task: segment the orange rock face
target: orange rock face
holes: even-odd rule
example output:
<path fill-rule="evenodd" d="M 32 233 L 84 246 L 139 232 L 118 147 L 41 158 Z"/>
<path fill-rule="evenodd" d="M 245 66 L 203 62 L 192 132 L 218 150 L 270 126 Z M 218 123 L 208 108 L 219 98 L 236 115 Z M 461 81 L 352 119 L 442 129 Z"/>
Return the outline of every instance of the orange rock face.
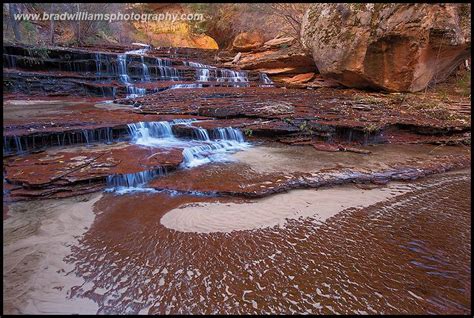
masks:
<path fill-rule="evenodd" d="M 314 78 L 315 74 L 316 73 L 311 72 L 310 73 L 306 73 L 300 74 L 288 79 L 285 79 L 285 82 L 292 83 L 305 83 L 309 81 Z"/>
<path fill-rule="evenodd" d="M 305 48 L 311 51 L 318 70 L 326 77 L 334 79 L 348 87 L 383 89 L 389 91 L 417 92 L 431 84 L 442 81 L 461 63 L 470 56 L 470 5 L 462 4 L 313 4 L 306 13 L 302 28 L 302 41 Z"/>
<path fill-rule="evenodd" d="M 236 51 L 245 52 L 259 47 L 263 45 L 264 40 L 262 36 L 258 33 L 254 32 L 243 32 L 245 33 L 241 33 L 234 39 L 233 44 L 233 50 Z"/>

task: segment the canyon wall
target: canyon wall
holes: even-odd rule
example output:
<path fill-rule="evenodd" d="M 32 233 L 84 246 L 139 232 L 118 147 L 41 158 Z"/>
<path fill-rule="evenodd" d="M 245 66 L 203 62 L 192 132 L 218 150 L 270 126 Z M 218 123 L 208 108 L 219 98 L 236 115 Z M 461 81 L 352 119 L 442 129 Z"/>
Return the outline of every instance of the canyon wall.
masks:
<path fill-rule="evenodd" d="M 398 91 L 413 92 L 422 90 L 430 84 L 443 81 L 457 66 L 470 56 L 470 5 L 466 4 L 313 4 L 307 11 L 303 20 L 301 38 L 304 48 L 311 52 L 318 70 L 324 77 L 333 79 L 348 87 L 380 89 L 390 91 Z"/>

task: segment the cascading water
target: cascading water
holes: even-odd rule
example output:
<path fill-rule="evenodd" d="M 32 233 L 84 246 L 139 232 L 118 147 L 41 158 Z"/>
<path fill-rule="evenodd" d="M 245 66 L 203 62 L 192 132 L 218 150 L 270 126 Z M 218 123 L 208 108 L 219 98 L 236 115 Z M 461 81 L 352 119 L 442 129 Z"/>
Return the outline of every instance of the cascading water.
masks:
<path fill-rule="evenodd" d="M 150 81 L 150 77 L 148 68 L 144 61 L 144 57 L 142 55 L 141 57 L 141 62 L 143 70 L 143 81 Z"/>
<path fill-rule="evenodd" d="M 102 127 L 104 128 L 86 129 L 78 131 L 70 131 L 35 135 L 35 134 L 23 136 L 4 136 L 3 141 L 3 155 L 9 155 L 20 154 L 50 147 L 60 146 L 60 147 L 84 144 L 101 143 L 109 144 L 113 142 L 121 140 L 125 137 L 121 130 L 122 129 L 116 129 L 114 134 L 112 127 Z"/>
<path fill-rule="evenodd" d="M 144 186 L 147 182 L 158 176 L 162 176 L 166 174 L 166 169 L 162 168 L 163 167 L 158 167 L 157 169 L 138 172 L 136 173 L 124 174 L 120 174 L 108 176 L 106 182 L 108 187 L 118 188 L 121 187 L 132 188 L 136 188 Z"/>
<path fill-rule="evenodd" d="M 203 86 L 203 84 L 175 84 L 169 87 L 171 88 L 168 89 L 173 89 L 190 88 L 202 88 Z"/>
<path fill-rule="evenodd" d="M 209 69 L 203 68 L 196 70 L 196 74 L 198 78 L 198 81 L 202 81 L 207 82 L 209 79 L 209 73 L 210 75 Z"/>
<path fill-rule="evenodd" d="M 209 141 L 210 141 L 210 139 L 207 130 L 202 128 L 196 128 L 192 131 L 194 132 L 193 136 L 194 134 L 198 140 Z"/>
<path fill-rule="evenodd" d="M 143 55 L 149 48 L 149 46 L 138 50 L 128 51 L 123 54 L 117 56 L 118 69 L 120 81 L 125 84 L 126 88 L 127 94 L 126 98 L 133 98 L 143 96 L 147 93 L 145 88 L 138 88 L 134 86 L 131 82 L 130 78 L 127 71 L 127 55 L 132 54 L 141 55 L 142 66 L 143 72 L 143 81 L 149 81 L 150 79 L 148 68 L 144 61 Z"/>
<path fill-rule="evenodd" d="M 272 87 L 274 86 L 274 82 L 270 79 L 266 73 L 260 73 L 260 81 L 264 84 L 259 86 L 263 87 Z"/>
<path fill-rule="evenodd" d="M 193 140 L 177 138 L 173 132 L 172 125 L 183 124 L 182 120 L 174 122 L 142 122 L 128 125 L 133 143 L 144 146 L 162 148 L 183 148 L 183 155 L 184 159 L 181 166 L 185 168 L 193 167 L 212 162 L 222 162 L 230 160 L 226 154 L 240 150 L 246 149 L 250 146 L 244 139 L 242 132 L 237 129 L 229 127 L 225 128 L 219 128 L 212 131 L 213 140 L 211 139 L 207 130 L 197 127 L 193 127 Z M 187 121 L 183 123 L 190 126 L 193 121 Z"/>
<path fill-rule="evenodd" d="M 237 71 L 226 69 L 220 69 L 212 66 L 194 62 L 183 61 L 183 65 L 191 67 L 196 68 L 196 80 L 200 82 L 216 81 L 222 83 L 231 83 L 235 86 L 248 86 L 249 81 L 247 75 L 246 71 Z"/>
<path fill-rule="evenodd" d="M 177 81 L 180 79 L 179 74 L 177 69 L 172 67 L 166 66 L 158 66 L 158 69 L 160 73 L 160 79 L 168 80 Z"/>
<path fill-rule="evenodd" d="M 180 80 L 179 72 L 176 68 L 172 67 L 172 63 L 171 60 L 156 58 L 156 67 L 160 74 L 159 75 L 160 79 L 165 80 L 169 80 L 176 81 Z"/>
<path fill-rule="evenodd" d="M 201 128 L 194 130 L 201 140 L 209 141 L 208 143 L 203 144 L 184 149 L 183 154 L 184 160 L 181 167 L 190 168 L 212 162 L 224 162 L 229 160 L 227 153 L 246 149 L 250 146 L 244 139 L 243 133 L 239 130 L 231 127 L 225 128 L 218 128 L 213 131 L 214 140 L 210 141 L 209 136 L 205 129 L 203 133 Z"/>
<path fill-rule="evenodd" d="M 96 74 L 99 78 L 101 75 L 101 55 L 100 53 L 96 53 L 95 56 L 96 70 Z"/>
<path fill-rule="evenodd" d="M 127 65 L 126 61 L 127 57 L 126 54 L 122 54 L 117 56 L 118 67 L 119 77 L 122 82 L 127 85 L 131 85 L 130 82 L 130 78 L 127 73 Z"/>
<path fill-rule="evenodd" d="M 241 131 L 237 129 L 235 129 L 231 127 L 228 127 L 224 128 L 218 128 L 213 131 L 214 134 L 216 139 L 229 140 L 234 140 L 240 142 L 244 142 L 244 137 Z"/>
<path fill-rule="evenodd" d="M 183 61 L 183 65 L 186 66 L 197 68 L 208 68 L 206 69 L 216 68 L 212 66 L 199 63 L 187 61 Z"/>
<path fill-rule="evenodd" d="M 156 63 L 158 66 L 162 66 L 171 67 L 172 65 L 172 64 L 171 60 L 166 59 L 156 58 Z"/>
<path fill-rule="evenodd" d="M 242 83 L 246 83 L 248 82 L 247 73 L 243 71 L 236 71 L 225 69 L 218 69 L 217 76 L 216 80 L 219 82 L 225 82 Z"/>
<path fill-rule="evenodd" d="M 130 124 L 128 126 L 133 142 L 138 142 L 141 144 L 146 144 L 151 141 L 150 138 L 174 138 L 170 122 L 163 121 L 161 122 L 142 122 Z"/>

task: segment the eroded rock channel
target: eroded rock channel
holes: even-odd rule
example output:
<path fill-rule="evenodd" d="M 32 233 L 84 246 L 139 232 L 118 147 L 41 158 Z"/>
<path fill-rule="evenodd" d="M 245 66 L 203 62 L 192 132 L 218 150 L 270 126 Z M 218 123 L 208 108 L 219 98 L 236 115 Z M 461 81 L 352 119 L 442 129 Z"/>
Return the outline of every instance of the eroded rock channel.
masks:
<path fill-rule="evenodd" d="M 3 168 L 4 182 L 4 257 L 11 259 L 4 264 L 4 309 L 10 313 L 340 313 L 466 313 L 470 311 L 469 235 L 470 231 L 470 117 L 454 108 L 424 112 L 403 103 L 399 94 L 379 93 L 337 88 L 307 90 L 279 87 L 263 73 L 233 69 L 215 63 L 210 50 L 119 47 L 50 48 L 47 55 L 27 46 L 4 46 Z M 54 251 L 48 248 L 51 244 L 62 247 Z"/>

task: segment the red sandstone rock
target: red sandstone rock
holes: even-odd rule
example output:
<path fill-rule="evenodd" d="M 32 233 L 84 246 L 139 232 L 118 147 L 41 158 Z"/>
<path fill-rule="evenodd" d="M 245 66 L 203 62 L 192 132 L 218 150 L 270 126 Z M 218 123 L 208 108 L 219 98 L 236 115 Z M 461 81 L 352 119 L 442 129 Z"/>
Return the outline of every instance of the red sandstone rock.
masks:
<path fill-rule="evenodd" d="M 149 148 L 132 145 L 122 145 L 124 146 L 107 147 L 96 149 L 79 148 L 74 151 L 65 151 L 54 153 L 38 153 L 10 159 L 4 164 L 5 178 L 10 186 L 11 196 L 19 198 L 27 196 L 32 197 L 43 197 L 75 195 L 95 191 L 105 187 L 105 177 L 118 174 L 128 174 L 163 168 L 173 170 L 183 161 L 182 149 L 155 149 L 151 153 Z"/>
<path fill-rule="evenodd" d="M 256 32 L 243 32 L 236 36 L 236 37 L 233 42 L 232 47 L 234 51 L 241 52 L 246 52 L 259 47 L 263 44 L 263 38 L 260 33 Z"/>
<path fill-rule="evenodd" d="M 283 79 L 283 81 L 292 84 L 300 84 L 305 83 L 309 81 L 314 78 L 315 74 L 316 73 L 311 72 L 310 73 L 306 73 L 300 74 L 288 79 Z"/>
<path fill-rule="evenodd" d="M 470 4 L 344 4 L 340 4 L 313 4 L 306 13 L 302 27 L 302 41 L 305 47 L 311 51 L 315 62 L 321 74 L 335 80 L 348 87 L 384 89 L 390 91 L 404 91 L 414 92 L 422 90 L 430 83 L 442 81 L 461 63 L 470 55 Z"/>
<path fill-rule="evenodd" d="M 289 46 L 293 44 L 295 42 L 295 38 L 293 37 L 282 37 L 280 38 L 275 38 L 268 41 L 264 43 L 264 47 L 267 48 L 279 48 L 283 46 Z"/>

